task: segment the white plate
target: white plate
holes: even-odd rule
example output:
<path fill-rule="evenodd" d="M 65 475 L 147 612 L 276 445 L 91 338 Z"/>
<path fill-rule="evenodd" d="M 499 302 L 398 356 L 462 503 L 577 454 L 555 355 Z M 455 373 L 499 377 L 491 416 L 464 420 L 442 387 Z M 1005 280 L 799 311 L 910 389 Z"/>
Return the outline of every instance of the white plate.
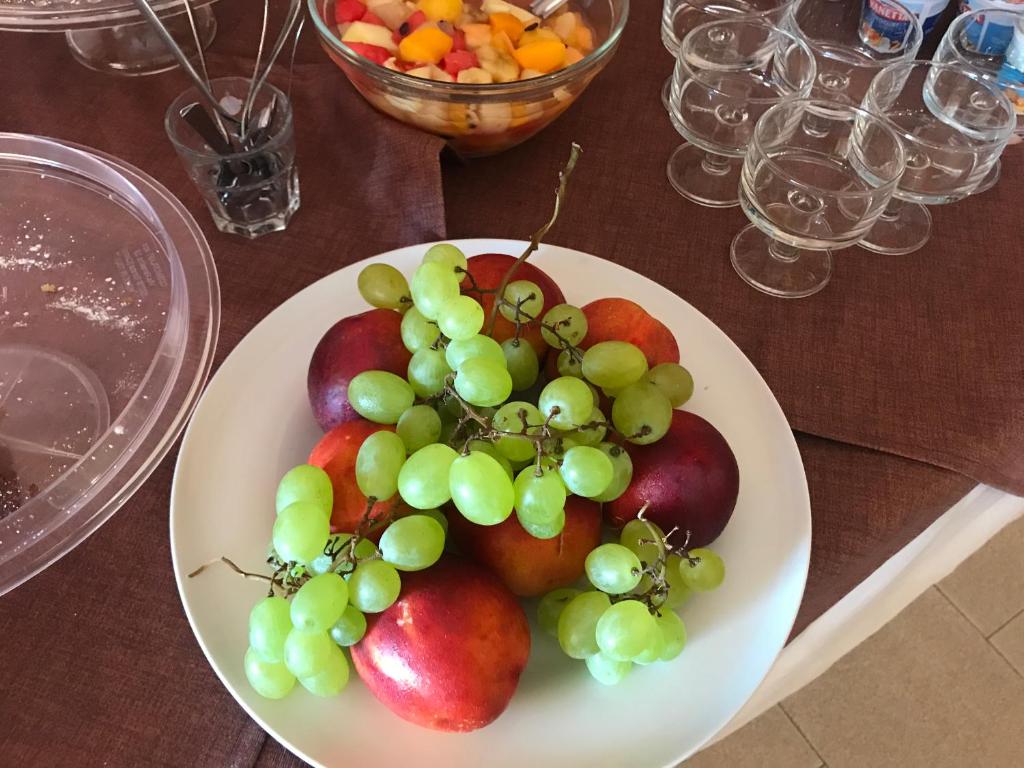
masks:
<path fill-rule="evenodd" d="M 674 765 L 695 751 L 732 718 L 761 682 L 790 633 L 806 582 L 811 540 L 811 516 L 805 475 L 792 433 L 768 386 L 737 347 L 703 315 L 665 288 L 616 264 L 564 248 L 544 246 L 530 260 L 553 277 L 575 305 L 606 296 L 630 297 L 668 325 L 679 340 L 683 363 L 693 372 L 698 390 L 687 407 L 712 421 L 731 444 L 740 467 L 741 485 L 735 515 L 716 545 L 727 563 L 727 580 L 718 592 L 693 599 L 682 611 L 691 639 L 676 661 L 637 669 L 620 685 L 608 689 L 590 678 L 583 664 L 563 656 L 554 641 L 535 631 L 530 661 L 508 710 L 492 725 L 470 734 L 442 734 L 404 722 L 379 703 L 356 678 L 338 698 L 324 701 L 299 690 L 280 702 L 262 699 L 248 687 L 241 662 L 247 646 L 247 613 L 264 591 L 261 585 L 216 567 L 191 580 L 184 576 L 200 564 L 225 554 L 249 569 L 259 569 L 270 537 L 275 486 L 282 472 L 303 461 L 320 434 L 307 405 L 305 381 L 309 358 L 322 333 L 339 318 L 365 310 L 355 279 L 363 264 L 353 264 L 315 283 L 272 312 L 233 351 L 210 384 L 192 420 L 180 452 L 172 491 L 170 525 L 174 569 L 186 613 L 202 648 L 219 677 L 246 711 L 287 748 L 314 765 L 497 767 L 651 768 Z M 520 253 L 524 242 L 468 239 L 457 243 L 470 255 L 487 252 Z M 426 248 L 416 245 L 377 256 L 410 275 Z"/>

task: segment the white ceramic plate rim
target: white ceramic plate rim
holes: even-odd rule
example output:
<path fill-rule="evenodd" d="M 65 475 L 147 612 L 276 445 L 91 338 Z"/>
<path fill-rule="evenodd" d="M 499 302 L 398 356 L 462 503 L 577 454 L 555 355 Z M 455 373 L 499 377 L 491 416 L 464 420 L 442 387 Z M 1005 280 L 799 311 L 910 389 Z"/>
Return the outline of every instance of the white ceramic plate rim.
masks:
<path fill-rule="evenodd" d="M 686 305 L 698 321 L 708 325 L 703 330 L 717 336 L 717 340 L 740 357 L 752 376 L 768 394 L 771 405 L 771 417 L 787 436 L 785 443 L 800 469 L 800 484 L 792 489 L 801 511 L 801 530 L 793 532 L 799 536 L 791 567 L 799 582 L 799 598 L 792 601 L 790 614 L 779 617 L 770 648 L 773 662 L 784 646 L 794 624 L 806 582 L 809 567 L 811 535 L 811 515 L 809 494 L 797 444 L 783 412 L 761 376 L 742 352 L 714 323 L 684 300 L 653 281 L 620 265 L 614 266 L 629 273 L 635 284 L 628 286 L 630 292 L 669 294 L 674 300 Z M 264 729 L 288 749 L 308 763 L 319 766 L 324 765 L 286 737 L 266 718 L 259 715 L 236 689 L 214 657 L 198 624 L 184 586 L 186 573 L 180 560 L 175 511 L 180 495 L 182 458 L 189 450 L 193 429 L 203 416 L 204 395 L 184 436 L 172 484 L 169 522 L 172 561 L 176 582 L 189 623 L 204 654 L 220 680 L 243 709 Z M 258 343 L 261 331 L 303 303 L 305 294 L 315 286 L 336 278 L 336 272 L 326 276 L 281 304 L 254 327 L 228 356 L 210 383 L 207 392 L 215 388 L 219 379 L 231 374 L 236 353 L 249 345 Z M 751 679 L 742 701 L 718 718 L 701 741 L 685 745 L 680 753 L 662 765 L 670 768 L 696 752 L 727 724 L 761 683 L 774 662 L 763 665 Z M 445 240 L 456 244 L 469 254 L 493 252 L 518 253 L 527 245 L 523 241 L 494 239 Z M 399 248 L 342 268 L 352 270 L 372 261 L 394 261 L 410 251 L 422 252 L 430 243 Z M 572 249 L 544 245 L 538 255 L 561 251 L 590 258 L 597 258 Z M 571 301 L 573 287 L 559 280 Z"/>

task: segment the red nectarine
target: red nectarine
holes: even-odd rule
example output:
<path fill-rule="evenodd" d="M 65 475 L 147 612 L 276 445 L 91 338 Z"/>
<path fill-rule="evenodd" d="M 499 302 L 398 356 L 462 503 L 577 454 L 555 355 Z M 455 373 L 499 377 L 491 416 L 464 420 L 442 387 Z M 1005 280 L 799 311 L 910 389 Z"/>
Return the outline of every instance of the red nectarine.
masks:
<path fill-rule="evenodd" d="M 368 625 L 364 638 L 351 649 L 354 666 L 370 691 L 393 712 L 407 721 L 436 730 L 463 732 L 478 729 L 492 722 L 505 710 L 517 686 L 530 651 L 530 633 L 526 616 L 516 597 L 490 573 L 467 560 L 449 555 L 427 570 L 402 574 L 402 591 L 398 600 L 383 613 L 367 615 Z"/>
<path fill-rule="evenodd" d="M 678 345 L 671 331 L 660 321 L 634 302 L 621 298 L 602 298 L 581 307 L 588 321 L 588 331 L 580 346 L 586 348 L 603 341 L 616 340 L 633 343 L 643 351 L 650 367 L 666 362 L 679 363 L 680 357 Z"/>

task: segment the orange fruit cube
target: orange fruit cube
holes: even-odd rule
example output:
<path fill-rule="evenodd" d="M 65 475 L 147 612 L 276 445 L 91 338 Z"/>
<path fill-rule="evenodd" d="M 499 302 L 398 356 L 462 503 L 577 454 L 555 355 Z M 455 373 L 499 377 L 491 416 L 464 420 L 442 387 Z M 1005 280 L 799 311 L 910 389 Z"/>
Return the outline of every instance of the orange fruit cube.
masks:
<path fill-rule="evenodd" d="M 566 56 L 566 46 L 559 40 L 540 40 L 517 48 L 513 54 L 521 68 L 535 70 L 543 73 L 547 73 L 563 67 Z"/>
<path fill-rule="evenodd" d="M 437 64 L 451 49 L 453 45 L 453 38 L 436 27 L 422 26 L 403 38 L 399 45 L 399 55 L 404 61 L 427 64 Z"/>
<path fill-rule="evenodd" d="M 517 43 L 524 32 L 524 23 L 510 13 L 501 12 L 490 14 L 489 19 L 493 32 L 496 34 L 503 32 L 507 34 L 509 38 L 513 43 Z"/>

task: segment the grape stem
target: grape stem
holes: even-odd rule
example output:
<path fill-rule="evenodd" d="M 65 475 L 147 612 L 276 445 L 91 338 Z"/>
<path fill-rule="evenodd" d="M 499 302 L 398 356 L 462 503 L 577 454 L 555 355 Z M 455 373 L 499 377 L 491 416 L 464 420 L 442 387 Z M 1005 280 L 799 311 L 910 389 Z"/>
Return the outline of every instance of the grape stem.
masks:
<path fill-rule="evenodd" d="M 553 211 L 549 220 L 533 234 L 529 245 L 505 274 L 496 292 L 498 297 L 502 297 L 513 275 L 520 265 L 528 259 L 530 255 L 539 249 L 541 242 L 556 222 L 567 195 L 567 187 L 570 176 L 574 170 L 582 150 L 580 146 L 574 142 L 571 146 L 569 159 L 560 174 Z M 491 335 L 497 316 L 499 301 L 494 301 L 485 328 L 485 335 Z"/>
<path fill-rule="evenodd" d="M 267 581 L 273 583 L 272 577 L 261 574 L 246 571 L 241 568 L 231 560 L 225 556 L 221 556 L 201 565 L 186 576 L 190 578 L 196 577 L 210 567 L 219 563 L 225 564 L 236 573 L 246 578 Z"/>

